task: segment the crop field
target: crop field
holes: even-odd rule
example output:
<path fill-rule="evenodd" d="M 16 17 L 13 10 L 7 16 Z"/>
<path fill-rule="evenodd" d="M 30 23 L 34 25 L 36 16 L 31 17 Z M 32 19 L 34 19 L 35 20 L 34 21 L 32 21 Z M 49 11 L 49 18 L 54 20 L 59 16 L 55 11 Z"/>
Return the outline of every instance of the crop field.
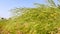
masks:
<path fill-rule="evenodd" d="M 46 8 L 42 7 L 40 8 L 28 8 L 22 9 L 24 8 L 20 9 L 23 11 L 21 16 L 17 16 L 17 18 L 15 15 L 16 18 L 13 17 L 8 19 L 1 18 L 0 21 L 0 34 L 60 34 L 60 9 L 59 8 L 47 7 L 48 8 L 44 7 Z"/>
<path fill-rule="evenodd" d="M 13 16 L 7 19 L 5 18 L 0 18 L 0 34 L 60 34 L 60 4 L 55 5 L 54 0 L 46 0 L 48 1 L 48 5 L 43 4 L 35 3 L 36 7 L 28 8 L 27 7 L 21 8 L 16 8 L 11 10 L 11 12 Z M 58 0 L 59 1 L 60 3 L 60 0 Z"/>

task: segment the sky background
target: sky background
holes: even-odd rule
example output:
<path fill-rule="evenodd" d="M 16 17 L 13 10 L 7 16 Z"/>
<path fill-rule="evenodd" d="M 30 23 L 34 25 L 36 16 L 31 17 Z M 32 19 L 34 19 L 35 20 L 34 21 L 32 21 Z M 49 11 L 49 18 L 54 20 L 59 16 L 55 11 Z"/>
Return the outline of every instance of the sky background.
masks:
<path fill-rule="evenodd" d="M 39 3 L 44 4 L 46 0 L 0 0 L 0 17 L 2 17 L 7 18 L 11 16 L 11 14 L 9 10 L 17 7 L 17 8 L 22 7 L 34 7 L 33 3 L 34 4 L 35 3 Z M 57 4 L 56 0 L 55 1 Z"/>

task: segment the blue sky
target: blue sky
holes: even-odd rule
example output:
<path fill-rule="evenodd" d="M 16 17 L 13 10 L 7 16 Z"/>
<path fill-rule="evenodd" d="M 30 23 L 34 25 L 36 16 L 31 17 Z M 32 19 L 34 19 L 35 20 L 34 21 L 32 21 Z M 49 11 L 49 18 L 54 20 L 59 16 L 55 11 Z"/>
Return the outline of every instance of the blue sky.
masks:
<path fill-rule="evenodd" d="M 2 17 L 7 18 L 11 16 L 11 12 L 10 14 L 9 10 L 17 7 L 34 7 L 34 5 L 32 4 L 37 3 L 45 3 L 45 1 L 43 0 L 0 0 L 0 17 Z"/>

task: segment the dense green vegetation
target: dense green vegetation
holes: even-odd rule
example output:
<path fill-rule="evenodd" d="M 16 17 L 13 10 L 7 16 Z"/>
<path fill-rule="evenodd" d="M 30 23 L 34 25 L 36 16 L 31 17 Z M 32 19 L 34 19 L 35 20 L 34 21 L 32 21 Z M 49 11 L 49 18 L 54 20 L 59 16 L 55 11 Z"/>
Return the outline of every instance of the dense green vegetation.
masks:
<path fill-rule="evenodd" d="M 12 10 L 12 12 L 14 16 L 8 19 L 2 18 L 0 20 L 0 34 L 55 34 L 60 32 L 59 29 L 60 31 L 60 7 L 55 5 L 53 1 L 53 3 L 51 2 L 49 2 L 53 4 L 53 6 L 51 5 L 52 6 L 47 6 L 43 4 L 41 5 L 37 5 L 40 7 L 30 8 L 19 8 Z M 53 0 L 51 0 L 51 1 L 52 1 Z M 21 13 L 20 14 L 20 12 L 21 12 Z"/>

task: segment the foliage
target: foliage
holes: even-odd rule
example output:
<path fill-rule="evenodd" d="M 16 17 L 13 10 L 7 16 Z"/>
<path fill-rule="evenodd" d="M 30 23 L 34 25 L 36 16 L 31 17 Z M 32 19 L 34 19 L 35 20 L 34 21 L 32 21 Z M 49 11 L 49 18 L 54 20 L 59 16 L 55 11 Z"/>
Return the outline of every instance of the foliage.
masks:
<path fill-rule="evenodd" d="M 58 28 L 60 28 L 60 9 L 56 6 L 56 7 L 50 7 L 50 6 L 46 6 L 42 4 L 42 5 L 39 5 L 39 7 L 35 7 L 35 8 L 17 8 L 17 9 L 14 9 L 12 10 L 14 15 L 12 18 L 9 18 L 9 19 L 0 19 L 0 34 L 52 34 L 53 32 L 54 34 L 58 33 Z M 20 12 L 22 13 L 20 14 Z M 16 14 L 18 14 L 16 15 Z M 50 1 L 50 0 L 49 0 Z M 52 0 L 51 1 L 52 1 Z M 43 6 L 42 6 L 43 5 Z M 54 6 L 55 6 L 55 5 Z M 18 16 L 17 16 L 18 15 Z M 16 17 L 16 18 L 15 18 Z"/>

